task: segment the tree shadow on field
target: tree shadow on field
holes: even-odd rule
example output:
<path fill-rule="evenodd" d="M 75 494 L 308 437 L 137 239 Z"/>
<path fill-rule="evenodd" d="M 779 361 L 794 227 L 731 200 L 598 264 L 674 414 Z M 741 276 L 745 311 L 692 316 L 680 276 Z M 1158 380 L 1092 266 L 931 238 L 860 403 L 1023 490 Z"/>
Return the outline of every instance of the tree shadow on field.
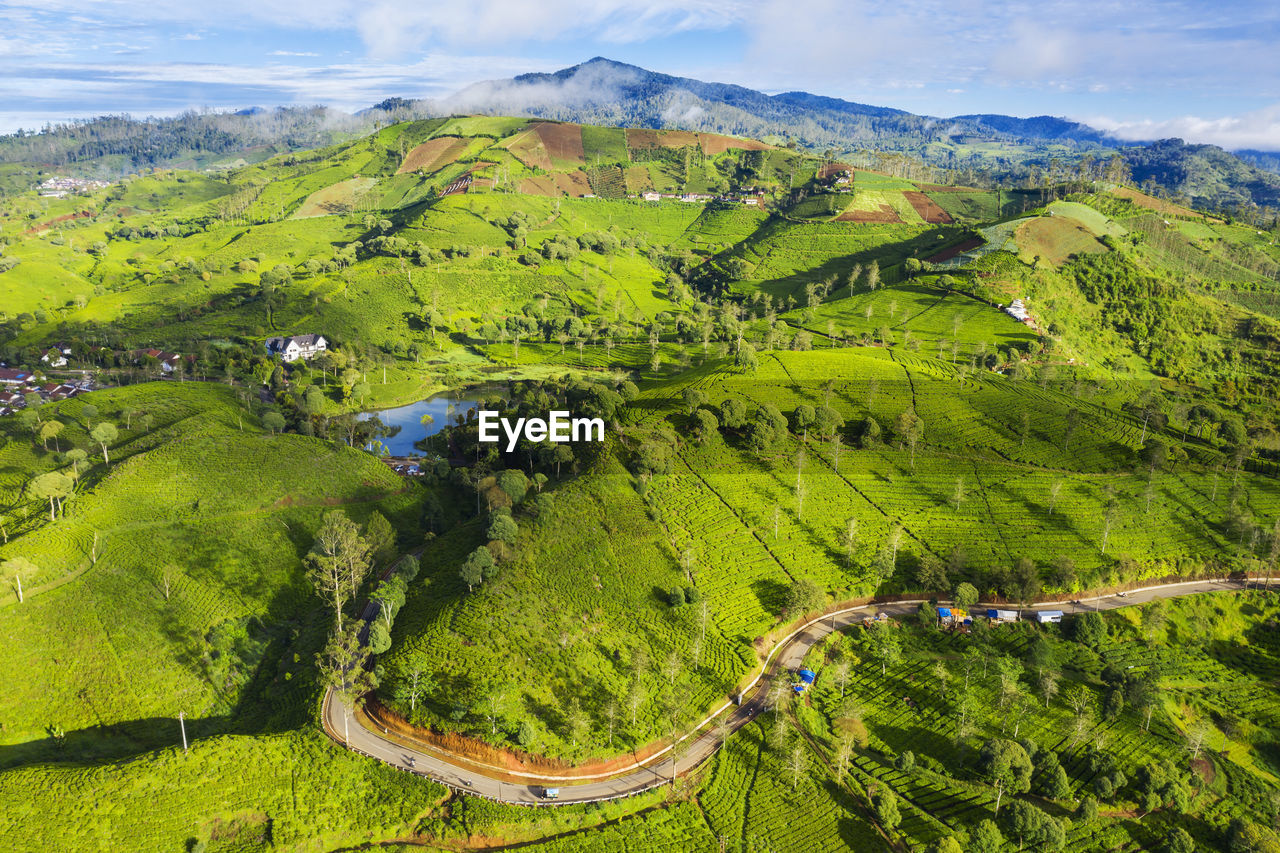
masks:
<path fill-rule="evenodd" d="M 653 602 L 664 607 L 670 606 L 669 589 L 665 589 L 654 584 L 650 591 L 650 597 Z M 684 584 L 673 584 L 673 586 L 680 586 L 683 590 Z"/>
<path fill-rule="evenodd" d="M 770 614 L 779 614 L 783 607 L 788 589 L 787 585 L 779 581 L 767 578 L 754 581 L 751 585 L 752 591 L 756 596 L 763 608 Z"/>
<path fill-rule="evenodd" d="M 130 758 L 144 752 L 167 747 L 181 747 L 182 740 L 180 723 L 176 716 L 145 718 L 110 724 L 93 726 L 73 731 L 53 733 L 56 724 L 51 723 L 44 738 L 0 747 L 0 771 L 37 763 L 63 764 L 86 767 L 96 763 Z M 211 734 L 228 730 L 230 716 L 221 715 L 199 719 L 185 718 L 188 741 L 201 732 Z"/>
<path fill-rule="evenodd" d="M 959 760 L 953 739 L 945 736 L 923 722 L 919 725 L 909 727 L 878 724 L 874 727 L 877 738 L 896 747 L 899 752 L 908 749 L 918 755 L 926 755 L 940 762 L 951 772 L 955 772 L 959 767 Z M 918 698 L 912 697 L 918 702 Z"/>
<path fill-rule="evenodd" d="M 1063 510 L 1063 501 L 1059 500 L 1054 513 L 1049 515 L 1049 501 L 1039 502 L 1009 489 L 1004 483 L 988 486 L 987 492 L 992 493 L 1001 492 L 1007 503 L 1024 506 L 1027 517 L 1037 519 L 1037 522 L 1047 528 L 1053 529 L 1073 536 L 1088 549 L 1096 548 L 1097 543 L 1089 538 L 1070 518 Z"/>
<path fill-rule="evenodd" d="M 222 620 L 206 632 L 193 631 L 177 603 L 164 599 L 157 575 L 142 573 L 130 580 L 143 595 L 155 586 L 155 624 L 172 650 L 176 662 L 212 689 L 197 705 L 185 706 L 176 696 L 171 703 L 172 715 L 113 721 L 111 708 L 101 708 L 88 688 L 78 692 L 79 718 L 97 718 L 99 723 L 63 732 L 56 714 L 36 722 L 49 725 L 47 738 L 0 746 L 0 769 L 46 762 L 85 765 L 131 758 L 150 751 L 182 746 L 182 727 L 176 714 L 183 710 L 187 742 L 223 734 L 257 734 L 289 731 L 313 725 L 313 713 L 320 688 L 314 662 L 331 628 L 331 616 L 295 584 L 283 583 L 258 616 Z M 116 693 L 129 692 L 129 683 L 106 677 L 100 689 Z M 305 546 L 296 535 L 290 537 L 292 546 L 303 554 Z M 228 583 L 230 596 L 236 594 L 236 578 Z M 186 565 L 197 566 L 202 556 L 193 556 Z"/>

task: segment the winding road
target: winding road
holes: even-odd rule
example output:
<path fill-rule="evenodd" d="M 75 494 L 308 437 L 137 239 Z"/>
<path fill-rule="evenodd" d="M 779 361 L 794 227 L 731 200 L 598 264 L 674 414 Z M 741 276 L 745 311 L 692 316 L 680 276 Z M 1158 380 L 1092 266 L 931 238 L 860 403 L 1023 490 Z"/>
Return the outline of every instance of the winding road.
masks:
<path fill-rule="evenodd" d="M 859 623 L 867 616 L 882 613 L 894 618 L 915 614 L 921 599 L 891 603 L 862 605 L 828 613 L 804 625 L 775 645 L 758 676 L 742 691 L 740 706 L 728 701 L 677 742 L 631 766 L 606 773 L 549 775 L 515 771 L 475 761 L 365 725 L 366 718 L 347 707 L 332 689 L 325 696 L 322 713 L 324 729 L 339 744 L 397 768 L 430 778 L 461 792 L 512 804 L 546 806 L 602 801 L 634 795 L 666 783 L 702 764 L 721 744 L 721 734 L 712 723 L 727 711 L 730 731 L 736 731 L 766 709 L 768 693 L 774 679 L 797 670 L 809 649 L 835 630 Z M 1068 614 L 1116 609 L 1174 597 L 1212 592 L 1242 590 L 1257 582 L 1240 580 L 1204 580 L 1154 586 L 1072 602 L 1044 602 L 1020 610 L 1059 609 Z M 548 799 L 544 793 L 547 787 L 559 789 L 556 799 Z"/>

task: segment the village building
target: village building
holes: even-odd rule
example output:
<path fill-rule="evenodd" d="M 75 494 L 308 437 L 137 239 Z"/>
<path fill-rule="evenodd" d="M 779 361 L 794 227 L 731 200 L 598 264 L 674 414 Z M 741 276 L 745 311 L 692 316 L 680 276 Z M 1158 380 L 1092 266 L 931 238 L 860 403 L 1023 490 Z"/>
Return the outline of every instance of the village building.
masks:
<path fill-rule="evenodd" d="M 56 349 L 49 349 L 43 352 L 41 358 L 42 362 L 53 368 L 61 368 L 66 366 L 68 362 L 65 356 L 66 352 Z"/>
<path fill-rule="evenodd" d="M 133 352 L 135 362 L 141 361 L 144 357 L 153 358 L 158 362 L 161 372 L 165 374 L 172 374 L 183 359 L 183 355 L 178 353 L 165 351 L 154 348 Z M 191 360 L 190 355 L 186 359 Z"/>
<path fill-rule="evenodd" d="M 300 359 L 308 360 L 327 350 L 327 341 L 322 335 L 314 334 L 285 337 L 273 337 L 266 340 L 265 344 L 268 352 L 286 362 L 293 362 Z"/>
<path fill-rule="evenodd" d="M 18 386 L 27 384 L 34 379 L 33 374 L 29 371 L 10 368 L 0 368 L 0 384 L 11 386 Z"/>
<path fill-rule="evenodd" d="M 1026 322 L 1029 318 L 1023 299 L 1015 299 L 1007 306 L 1002 309 L 1012 317 L 1020 322 Z"/>

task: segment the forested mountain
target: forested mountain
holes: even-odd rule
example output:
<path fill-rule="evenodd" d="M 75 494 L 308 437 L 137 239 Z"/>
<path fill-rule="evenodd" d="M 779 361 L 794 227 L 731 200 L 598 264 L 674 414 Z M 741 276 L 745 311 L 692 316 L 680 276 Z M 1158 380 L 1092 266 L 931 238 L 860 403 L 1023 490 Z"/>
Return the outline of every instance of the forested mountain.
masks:
<path fill-rule="evenodd" d="M 40 132 L 21 132 L 0 137 L 0 163 L 27 163 L 56 167 L 79 163 L 102 174 L 125 174 L 152 167 L 177 165 L 202 166 L 222 155 L 258 154 L 258 158 L 285 151 L 322 146 L 371 128 L 374 119 L 370 115 L 351 115 L 322 106 L 301 107 L 253 108 L 230 113 L 190 112 L 171 118 L 136 119 L 126 115 L 110 115 L 44 127 Z"/>
<path fill-rule="evenodd" d="M 1185 145 L 1180 139 L 1128 146 L 1087 125 L 1051 116 L 1021 118 L 987 113 L 939 118 L 800 92 L 770 95 L 740 86 L 673 76 L 598 57 L 566 69 L 474 84 L 447 98 L 426 101 L 392 97 L 353 115 L 321 106 L 217 113 L 187 113 L 174 118 L 137 120 L 124 116 L 108 116 L 45 128 L 39 132 L 0 137 L 0 163 L 32 163 L 109 177 L 157 166 L 210 167 L 244 160 L 255 162 L 276 153 L 320 146 L 364 133 L 395 120 L 461 114 L 518 115 L 599 125 L 693 130 L 754 137 L 842 155 L 869 151 L 894 152 L 951 171 L 960 180 L 1018 186 L 1068 177 L 1085 156 L 1097 162 L 1119 152 L 1135 179 L 1200 207 L 1256 213 L 1253 206 L 1274 207 L 1280 199 L 1280 178 L 1268 171 L 1276 166 L 1276 155 L 1251 151 L 1248 162 L 1213 145 Z"/>
<path fill-rule="evenodd" d="M 480 112 L 494 114 L 527 114 L 550 119 L 650 127 L 670 127 L 764 137 L 792 138 L 813 146 L 847 147 L 858 144 L 909 151 L 960 137 L 1021 143 L 1051 140 L 1080 148 L 1093 148 L 1108 141 L 1104 134 L 1085 126 L 1054 118 L 1018 119 L 1006 116 L 963 116 L 948 120 L 800 92 L 789 92 L 771 96 L 745 87 L 671 76 L 599 57 L 550 74 L 524 74 L 508 80 L 479 82 L 436 104 L 438 108 L 454 112 Z"/>

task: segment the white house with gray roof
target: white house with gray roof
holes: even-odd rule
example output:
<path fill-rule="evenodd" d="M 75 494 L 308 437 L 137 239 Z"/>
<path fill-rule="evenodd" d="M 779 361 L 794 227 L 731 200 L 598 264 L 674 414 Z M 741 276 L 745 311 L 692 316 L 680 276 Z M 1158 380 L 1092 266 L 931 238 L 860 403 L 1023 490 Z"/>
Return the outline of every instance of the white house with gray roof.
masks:
<path fill-rule="evenodd" d="M 274 337 L 267 339 L 265 343 L 268 352 L 286 362 L 293 362 L 300 359 L 308 360 L 327 350 L 327 340 L 320 334 L 307 334 L 287 337 Z"/>

